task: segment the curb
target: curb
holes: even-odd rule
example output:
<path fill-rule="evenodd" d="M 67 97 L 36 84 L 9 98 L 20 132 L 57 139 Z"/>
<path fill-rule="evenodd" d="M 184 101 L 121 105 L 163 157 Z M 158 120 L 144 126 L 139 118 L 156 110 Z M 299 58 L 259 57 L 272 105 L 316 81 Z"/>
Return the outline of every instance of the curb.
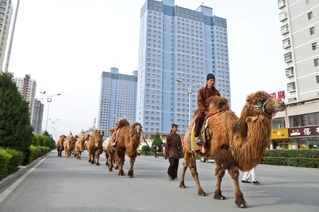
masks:
<path fill-rule="evenodd" d="M 8 176 L 4 178 L 0 181 L 0 193 L 10 186 L 13 183 L 23 175 L 34 166 L 42 159 L 47 156 L 50 152 L 47 153 L 47 154 L 40 157 L 33 161 L 29 164 L 26 166 L 19 166 L 19 168 L 16 172 L 11 174 Z"/>

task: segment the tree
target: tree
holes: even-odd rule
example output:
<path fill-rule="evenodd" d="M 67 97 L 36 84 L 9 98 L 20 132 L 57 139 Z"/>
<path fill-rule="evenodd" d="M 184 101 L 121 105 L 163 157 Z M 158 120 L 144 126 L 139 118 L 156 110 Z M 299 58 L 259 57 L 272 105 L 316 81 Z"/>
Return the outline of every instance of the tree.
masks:
<path fill-rule="evenodd" d="M 157 145 L 159 147 L 159 151 L 163 150 L 162 149 L 162 145 L 163 143 L 160 137 L 160 134 L 157 132 L 154 139 L 152 143 L 152 146 Z"/>
<path fill-rule="evenodd" d="M 33 139 L 33 129 L 30 123 L 29 107 L 27 101 L 23 100 L 22 96 L 18 90 L 16 84 L 13 82 L 11 77 L 6 73 L 1 73 L 0 76 L 0 146 L 5 147 L 13 148 L 20 151 L 24 152 L 28 151 Z"/>

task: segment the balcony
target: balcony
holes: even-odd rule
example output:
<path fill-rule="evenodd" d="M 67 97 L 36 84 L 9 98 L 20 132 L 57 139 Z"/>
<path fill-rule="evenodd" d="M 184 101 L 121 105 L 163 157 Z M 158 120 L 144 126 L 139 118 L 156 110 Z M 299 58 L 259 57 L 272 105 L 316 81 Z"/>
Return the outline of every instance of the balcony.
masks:
<path fill-rule="evenodd" d="M 285 0 L 278 0 L 278 8 L 280 9 L 286 6 Z"/>
<path fill-rule="evenodd" d="M 289 93 L 294 92 L 295 92 L 296 88 L 295 87 L 295 82 L 291 82 L 287 84 L 287 90 Z"/>
<path fill-rule="evenodd" d="M 285 49 L 290 47 L 291 46 L 290 39 L 291 38 L 288 38 L 282 41 L 283 47 Z"/>
<path fill-rule="evenodd" d="M 279 14 L 279 20 L 282 22 L 286 20 L 287 20 L 288 17 L 287 12 L 283 12 Z"/>
<path fill-rule="evenodd" d="M 293 67 L 290 67 L 286 69 L 286 76 L 287 78 L 295 76 L 294 75 L 294 71 Z"/>
<path fill-rule="evenodd" d="M 289 27 L 287 23 L 286 25 L 282 26 L 281 29 L 281 34 L 283 35 L 288 33 L 289 31 Z"/>
<path fill-rule="evenodd" d="M 292 52 L 288 52 L 290 53 L 286 53 L 284 56 L 284 59 L 286 63 L 293 61 L 292 60 Z"/>

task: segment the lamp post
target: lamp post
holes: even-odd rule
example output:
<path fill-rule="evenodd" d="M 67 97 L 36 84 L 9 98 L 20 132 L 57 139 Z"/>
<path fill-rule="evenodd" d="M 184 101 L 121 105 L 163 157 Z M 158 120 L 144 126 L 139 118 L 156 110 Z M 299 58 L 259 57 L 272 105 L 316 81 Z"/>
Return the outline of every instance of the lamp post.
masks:
<path fill-rule="evenodd" d="M 42 92 L 39 93 L 46 95 L 47 96 L 48 108 L 47 114 L 46 125 L 46 132 L 47 130 L 48 122 L 49 118 L 49 114 L 50 104 L 52 102 L 52 98 L 55 96 L 57 96 L 61 95 L 60 93 L 52 95 L 50 95 L 46 94 L 46 91 Z"/>
<path fill-rule="evenodd" d="M 203 84 L 199 82 L 195 84 L 191 85 L 185 84 L 182 80 L 178 78 L 177 81 L 179 83 L 180 83 L 184 84 L 187 88 L 187 92 L 189 96 L 189 125 L 191 122 L 191 100 L 192 88 L 197 85 L 199 85 Z"/>

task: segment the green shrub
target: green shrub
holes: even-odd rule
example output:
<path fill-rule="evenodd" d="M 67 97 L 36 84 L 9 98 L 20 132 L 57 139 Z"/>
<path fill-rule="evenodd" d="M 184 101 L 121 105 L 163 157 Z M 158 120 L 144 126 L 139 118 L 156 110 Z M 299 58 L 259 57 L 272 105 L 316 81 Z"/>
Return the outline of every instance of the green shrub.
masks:
<path fill-rule="evenodd" d="M 11 157 L 9 161 L 7 166 L 8 174 L 11 174 L 17 171 L 19 166 L 22 164 L 23 158 L 23 153 L 20 151 L 12 149 L 6 148 L 5 150 Z"/>
<path fill-rule="evenodd" d="M 285 157 L 278 157 L 264 156 L 262 159 L 261 164 L 279 165 L 287 165 L 287 158 Z"/>
<path fill-rule="evenodd" d="M 10 160 L 11 157 L 13 157 L 4 150 L 5 149 L 0 148 L 0 180 L 7 176 L 8 176 L 8 171 L 7 166 Z"/>
<path fill-rule="evenodd" d="M 29 164 L 33 161 L 39 157 L 37 155 L 38 149 L 39 148 L 33 145 L 31 145 L 29 149 L 30 154 L 29 155 L 28 160 L 28 164 Z"/>
<path fill-rule="evenodd" d="M 150 151 L 150 148 L 146 145 L 145 144 L 142 148 L 142 151 L 146 152 L 144 151 Z"/>

